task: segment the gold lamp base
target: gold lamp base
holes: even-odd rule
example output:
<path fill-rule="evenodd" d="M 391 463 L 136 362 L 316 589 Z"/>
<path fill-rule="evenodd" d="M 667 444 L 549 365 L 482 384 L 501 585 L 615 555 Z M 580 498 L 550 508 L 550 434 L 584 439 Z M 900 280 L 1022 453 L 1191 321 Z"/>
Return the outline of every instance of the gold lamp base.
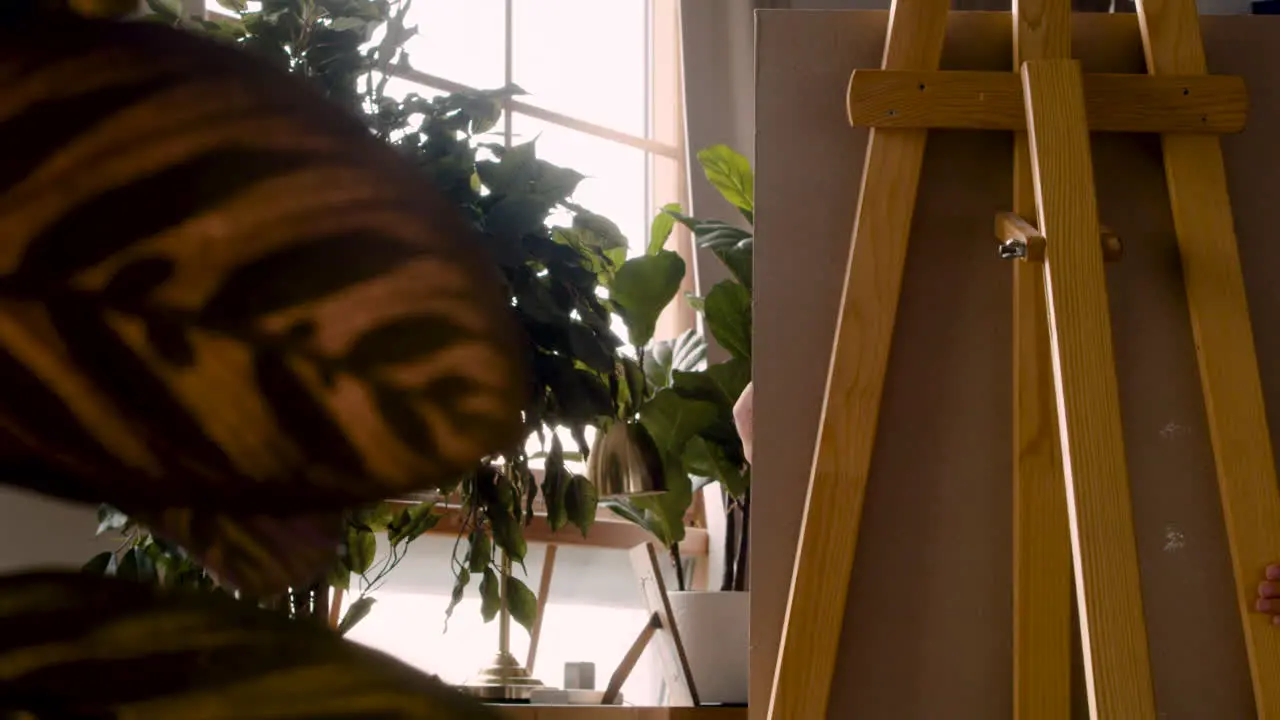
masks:
<path fill-rule="evenodd" d="M 534 690 L 543 687 L 542 682 L 530 676 L 523 666 L 509 652 L 500 651 L 490 666 L 480 671 L 471 680 L 458 688 L 463 692 L 477 698 L 489 701 L 519 701 L 528 700 Z"/>

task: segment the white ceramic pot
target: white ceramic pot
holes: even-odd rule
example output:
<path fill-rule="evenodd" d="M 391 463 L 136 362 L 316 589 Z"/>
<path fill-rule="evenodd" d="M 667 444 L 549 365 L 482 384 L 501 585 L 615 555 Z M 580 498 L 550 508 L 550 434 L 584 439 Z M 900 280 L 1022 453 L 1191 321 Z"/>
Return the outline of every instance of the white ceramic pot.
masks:
<path fill-rule="evenodd" d="M 702 703 L 746 704 L 748 700 L 749 592 L 728 592 L 676 591 L 668 592 L 674 617 Z"/>

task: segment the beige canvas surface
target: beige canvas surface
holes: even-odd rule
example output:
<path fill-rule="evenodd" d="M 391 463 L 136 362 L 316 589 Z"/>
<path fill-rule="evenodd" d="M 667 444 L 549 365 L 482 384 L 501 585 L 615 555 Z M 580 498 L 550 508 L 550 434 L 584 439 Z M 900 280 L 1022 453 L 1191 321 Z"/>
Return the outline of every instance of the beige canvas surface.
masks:
<path fill-rule="evenodd" d="M 1011 137 L 996 133 L 938 132 L 930 136 L 842 639 L 830 718 L 988 720 L 1011 716 L 1011 507 L 1010 268 L 995 258 L 992 216 L 1011 205 Z M 788 589 L 868 133 L 846 125 L 842 98 L 852 68 L 879 66 L 887 17 L 885 12 L 763 11 L 757 17 L 756 406 L 752 578 L 752 718 L 764 718 Z M 1188 318 L 1156 137 L 1093 136 L 1101 221 L 1115 229 L 1127 245 L 1125 259 L 1107 271 L 1154 678 L 1162 719 L 1229 720 L 1254 716 Z M 1280 19 L 1248 16 L 1202 18 L 1211 71 L 1246 76 L 1253 101 L 1248 130 L 1224 143 L 1273 436 L 1280 422 L 1280 236 L 1274 220 L 1280 213 Z M 1143 65 L 1135 17 L 1091 14 L 1074 19 L 1076 53 L 1089 71 L 1141 72 Z M 1011 55 L 1008 14 L 952 13 L 945 64 L 954 69 L 1006 69 Z"/>

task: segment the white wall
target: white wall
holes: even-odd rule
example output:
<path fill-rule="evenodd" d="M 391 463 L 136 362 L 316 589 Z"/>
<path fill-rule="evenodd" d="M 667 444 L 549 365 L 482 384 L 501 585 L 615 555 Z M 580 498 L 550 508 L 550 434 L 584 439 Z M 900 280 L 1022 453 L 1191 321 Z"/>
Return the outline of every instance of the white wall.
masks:
<path fill-rule="evenodd" d="M 34 567 L 78 567 L 99 551 L 112 549 L 111 538 L 96 538 L 96 507 L 64 503 L 23 491 L 0 488 L 0 572 L 12 572 Z"/>

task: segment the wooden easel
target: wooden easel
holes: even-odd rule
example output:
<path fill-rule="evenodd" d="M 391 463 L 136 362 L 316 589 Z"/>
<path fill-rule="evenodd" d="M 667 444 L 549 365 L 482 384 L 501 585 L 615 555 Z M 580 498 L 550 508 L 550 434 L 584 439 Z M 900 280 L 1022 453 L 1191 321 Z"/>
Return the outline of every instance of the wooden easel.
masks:
<path fill-rule="evenodd" d="M 1014 709 L 1020 720 L 1070 717 L 1072 572 L 1091 717 L 1129 720 L 1156 718 L 1102 261 L 1108 242 L 1097 221 L 1089 130 L 1161 133 L 1165 165 L 1256 702 L 1259 718 L 1280 718 L 1280 631 L 1250 609 L 1265 564 L 1280 558 L 1280 499 L 1218 134 L 1242 129 L 1247 100 L 1241 79 L 1208 76 L 1194 0 L 1148 0 L 1137 4 L 1149 75 L 1084 75 L 1071 56 L 1069 0 L 1013 0 L 1014 73 L 938 72 L 948 13 L 948 0 L 894 0 L 881 71 L 855 71 L 849 89 L 850 122 L 871 127 L 859 204 L 795 568 L 768 714 L 775 720 L 807 720 L 826 716 L 915 202 L 928 128 L 1004 129 L 1015 133 L 1013 214 L 996 220 L 1005 251 L 1024 260 L 1014 267 Z"/>

